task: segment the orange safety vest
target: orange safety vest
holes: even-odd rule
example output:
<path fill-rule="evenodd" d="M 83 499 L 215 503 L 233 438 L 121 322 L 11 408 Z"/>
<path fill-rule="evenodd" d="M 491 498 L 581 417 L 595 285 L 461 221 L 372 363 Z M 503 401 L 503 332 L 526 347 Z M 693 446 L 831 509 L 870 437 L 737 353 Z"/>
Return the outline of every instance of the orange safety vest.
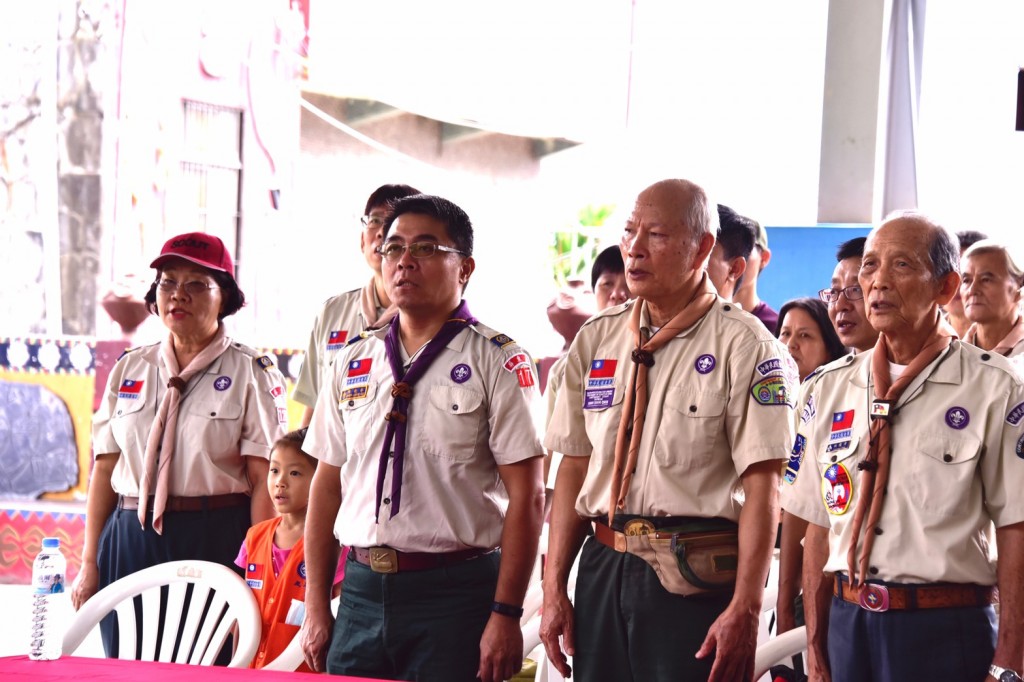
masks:
<path fill-rule="evenodd" d="M 260 523 L 250 528 L 246 535 L 247 563 L 245 577 L 259 605 L 262 619 L 262 633 L 258 651 L 250 664 L 250 668 L 261 668 L 278 657 L 297 634 L 299 627 L 285 622 L 292 600 L 304 601 L 306 584 L 306 571 L 302 537 L 292 548 L 279 575 L 275 577 L 272 564 L 273 538 L 282 518 L 278 517 Z M 297 670 L 304 672 L 312 672 L 303 662 Z"/>

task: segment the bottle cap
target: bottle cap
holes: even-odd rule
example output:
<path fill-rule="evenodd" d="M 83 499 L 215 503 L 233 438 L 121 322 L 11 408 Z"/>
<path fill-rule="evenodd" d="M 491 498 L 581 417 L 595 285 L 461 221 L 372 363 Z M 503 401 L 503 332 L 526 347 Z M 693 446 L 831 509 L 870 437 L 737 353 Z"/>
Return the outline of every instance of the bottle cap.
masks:
<path fill-rule="evenodd" d="M 42 543 L 42 547 L 47 549 L 56 548 L 60 548 L 60 542 L 59 538 L 52 537 L 48 537 L 43 539 Z"/>

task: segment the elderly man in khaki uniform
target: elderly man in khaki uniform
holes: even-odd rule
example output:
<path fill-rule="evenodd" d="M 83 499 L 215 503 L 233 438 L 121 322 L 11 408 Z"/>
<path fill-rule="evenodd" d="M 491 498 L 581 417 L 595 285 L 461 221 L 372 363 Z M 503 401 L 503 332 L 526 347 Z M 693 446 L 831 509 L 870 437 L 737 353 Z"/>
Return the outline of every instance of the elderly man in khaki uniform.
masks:
<path fill-rule="evenodd" d="M 545 447 L 565 453 L 556 481 L 544 589 L 542 636 L 551 662 L 566 676 L 570 672 L 565 654 L 572 655 L 576 680 L 750 680 L 761 602 L 777 524 L 777 493 L 781 464 L 792 435 L 792 409 L 796 394 L 796 369 L 783 347 L 756 318 L 717 296 L 704 268 L 715 241 L 717 215 L 701 187 L 684 180 L 665 180 L 645 189 L 638 197 L 621 242 L 629 288 L 638 300 L 600 313 L 585 324 L 568 353 L 564 381 L 546 437 Z M 582 544 L 574 608 L 567 596 L 566 577 Z M 596 534 L 583 544 L 590 527 Z"/>
<path fill-rule="evenodd" d="M 461 295 L 474 270 L 472 225 L 462 209 L 439 197 L 416 195 L 396 201 L 381 247 L 385 280 L 399 314 L 384 328 L 367 334 L 339 355 L 331 383 L 321 391 L 303 449 L 321 460 L 312 485 L 305 537 L 308 576 L 304 650 L 311 669 L 337 674 L 404 680 L 506 680 L 521 668 L 523 643 L 519 620 L 537 549 L 543 509 L 541 446 L 532 422 L 532 402 L 537 399 L 532 359 L 511 339 L 476 322 Z M 332 628 L 328 602 L 340 544 L 350 546 L 337 619 Z"/>
<path fill-rule="evenodd" d="M 320 388 L 331 380 L 333 360 L 347 343 L 357 337 L 363 330 L 384 326 L 396 312 L 387 293 L 382 273 L 381 258 L 377 251 L 391 202 L 403 197 L 417 194 L 418 190 L 407 185 L 388 184 L 377 188 L 366 201 L 365 214 L 361 217 L 360 248 L 367 263 L 373 271 L 372 279 L 363 287 L 333 296 L 326 301 L 315 318 L 307 349 L 292 396 L 295 401 L 306 406 L 302 419 L 302 426 L 309 425 Z"/>
<path fill-rule="evenodd" d="M 989 679 L 1016 680 L 1024 657 L 1022 593 L 1024 569 L 1024 499 L 1019 493 L 1024 476 L 1024 386 L 1004 357 L 959 342 L 938 309 L 950 299 L 959 284 L 956 238 L 923 216 L 905 212 L 883 222 L 868 237 L 859 278 L 870 324 L 881 333 L 875 349 L 827 365 L 813 380 L 790 463 L 798 469 L 784 484 L 784 510 L 811 522 L 805 540 L 804 592 L 812 679 L 882 682 L 918 679 L 960 681 Z M 989 528 L 995 523 L 999 562 L 990 553 Z M 997 586 L 1001 597 L 998 637 L 994 609 Z"/>

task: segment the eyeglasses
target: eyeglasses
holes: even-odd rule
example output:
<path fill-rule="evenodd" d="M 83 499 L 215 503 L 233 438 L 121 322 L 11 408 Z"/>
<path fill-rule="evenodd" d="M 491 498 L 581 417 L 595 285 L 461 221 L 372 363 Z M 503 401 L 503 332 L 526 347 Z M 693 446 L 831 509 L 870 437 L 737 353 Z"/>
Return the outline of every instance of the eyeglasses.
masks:
<path fill-rule="evenodd" d="M 209 284 L 201 281 L 191 281 L 180 283 L 175 280 L 163 278 L 157 281 L 157 288 L 162 292 L 170 294 L 182 289 L 187 295 L 195 297 L 202 295 L 213 289 L 218 289 L 218 286 Z"/>
<path fill-rule="evenodd" d="M 858 285 L 853 285 L 843 288 L 829 288 L 820 290 L 818 294 L 821 300 L 827 303 L 832 304 L 838 301 L 840 294 L 845 295 L 848 301 L 860 300 L 864 298 L 864 294 L 862 288 Z"/>
<path fill-rule="evenodd" d="M 440 245 L 432 242 L 415 242 L 407 245 L 395 242 L 390 242 L 380 247 L 375 251 L 385 259 L 390 262 L 394 262 L 400 259 L 407 249 L 408 249 L 412 257 L 416 259 L 422 259 L 432 257 L 439 251 L 447 253 L 453 253 L 461 255 L 466 255 L 461 251 L 452 247 Z"/>
<path fill-rule="evenodd" d="M 365 215 L 360 217 L 360 222 L 364 228 L 368 228 L 382 229 L 386 221 L 386 218 L 381 216 Z"/>

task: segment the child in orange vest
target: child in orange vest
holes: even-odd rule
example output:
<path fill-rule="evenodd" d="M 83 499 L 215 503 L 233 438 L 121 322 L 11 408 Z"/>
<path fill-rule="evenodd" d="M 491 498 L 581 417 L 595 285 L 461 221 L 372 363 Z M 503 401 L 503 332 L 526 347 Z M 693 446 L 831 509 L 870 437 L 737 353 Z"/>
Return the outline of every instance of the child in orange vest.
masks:
<path fill-rule="evenodd" d="M 267 485 L 278 516 L 250 528 L 234 563 L 245 570 L 245 578 L 259 604 L 262 618 L 262 632 L 260 646 L 249 667 L 260 668 L 278 657 L 298 632 L 304 613 L 303 606 L 306 583 L 303 537 L 310 486 L 317 463 L 316 459 L 303 452 L 301 446 L 306 432 L 304 428 L 288 433 L 276 442 L 271 452 Z M 334 583 L 334 595 L 339 594 L 347 551 L 345 547 L 340 557 Z M 311 672 L 304 662 L 297 670 Z"/>

